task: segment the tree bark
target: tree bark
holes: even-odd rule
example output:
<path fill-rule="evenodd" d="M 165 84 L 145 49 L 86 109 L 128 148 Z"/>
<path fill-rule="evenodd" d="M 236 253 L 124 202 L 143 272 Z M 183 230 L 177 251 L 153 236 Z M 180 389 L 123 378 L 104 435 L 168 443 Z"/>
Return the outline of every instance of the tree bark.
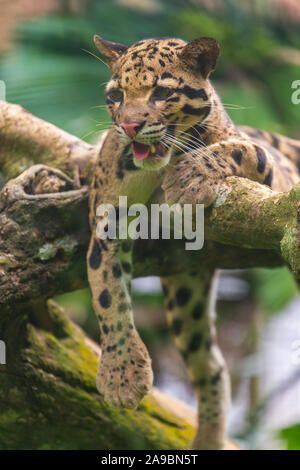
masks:
<path fill-rule="evenodd" d="M 192 421 L 176 415 L 177 405 L 166 411 L 168 401 L 156 392 L 144 400 L 137 411 L 118 411 L 108 409 L 97 393 L 95 386 L 96 365 L 99 352 L 78 328 L 68 321 L 54 302 L 47 300 L 55 295 L 87 286 L 85 259 L 89 237 L 88 212 L 88 186 L 77 188 L 79 182 L 87 185 L 91 179 L 93 162 L 99 151 L 99 146 L 92 146 L 31 115 L 18 106 L 0 101 L 0 170 L 7 182 L 0 194 L 0 337 L 7 345 L 7 366 L 0 366 L 0 416 L 0 448 L 45 448 L 150 449 L 186 447 L 193 432 Z M 222 185 L 216 203 L 205 212 L 205 246 L 199 251 L 185 251 L 183 240 L 137 240 L 134 249 L 134 276 L 174 274 L 188 269 L 194 271 L 205 266 L 225 269 L 278 266 L 287 263 L 298 280 L 300 276 L 299 241 L 299 185 L 286 193 L 275 193 L 267 187 L 243 178 L 231 177 Z"/>

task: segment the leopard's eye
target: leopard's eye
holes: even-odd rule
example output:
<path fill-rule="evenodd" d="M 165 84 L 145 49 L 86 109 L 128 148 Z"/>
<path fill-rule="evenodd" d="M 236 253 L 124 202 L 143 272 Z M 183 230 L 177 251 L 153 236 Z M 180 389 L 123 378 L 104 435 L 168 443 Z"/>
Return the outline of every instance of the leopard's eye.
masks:
<path fill-rule="evenodd" d="M 108 100 L 109 99 L 110 99 L 114 101 L 121 101 L 123 97 L 123 93 L 120 89 L 116 88 L 111 90 L 107 93 Z"/>
<path fill-rule="evenodd" d="M 155 100 L 164 100 L 168 98 L 173 92 L 174 91 L 169 88 L 160 86 L 157 86 L 154 91 L 152 95 L 152 98 Z"/>

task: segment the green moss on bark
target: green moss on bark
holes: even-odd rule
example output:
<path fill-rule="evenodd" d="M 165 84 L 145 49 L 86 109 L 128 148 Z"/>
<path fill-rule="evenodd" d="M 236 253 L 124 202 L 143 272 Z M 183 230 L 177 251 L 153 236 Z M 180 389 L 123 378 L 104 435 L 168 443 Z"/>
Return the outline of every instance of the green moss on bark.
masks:
<path fill-rule="evenodd" d="M 186 448 L 193 435 L 194 430 L 190 423 L 174 416 L 161 407 L 151 395 L 145 398 L 137 410 L 121 410 L 108 408 L 97 392 L 95 382 L 98 360 L 98 356 L 81 330 L 69 321 L 58 306 L 52 301 L 48 303 L 50 331 L 44 330 L 30 322 L 31 312 L 27 309 L 27 314 L 15 317 L 12 313 L 9 321 L 15 322 L 15 331 L 22 334 L 18 346 L 14 338 L 5 335 L 5 318 L 0 319 L 0 336 L 4 335 L 8 351 L 7 366 L 0 366 L 0 391 L 1 395 L 0 410 L 0 449 L 163 449 Z"/>

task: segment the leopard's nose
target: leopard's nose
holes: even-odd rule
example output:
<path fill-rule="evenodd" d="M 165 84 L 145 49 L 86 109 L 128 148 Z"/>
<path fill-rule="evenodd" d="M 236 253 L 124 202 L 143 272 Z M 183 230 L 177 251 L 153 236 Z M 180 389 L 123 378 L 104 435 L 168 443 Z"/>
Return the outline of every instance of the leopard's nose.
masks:
<path fill-rule="evenodd" d="M 124 130 L 127 135 L 132 138 L 136 135 L 136 128 L 140 126 L 140 124 L 134 122 L 132 123 L 125 123 L 123 122 L 119 124 Z"/>

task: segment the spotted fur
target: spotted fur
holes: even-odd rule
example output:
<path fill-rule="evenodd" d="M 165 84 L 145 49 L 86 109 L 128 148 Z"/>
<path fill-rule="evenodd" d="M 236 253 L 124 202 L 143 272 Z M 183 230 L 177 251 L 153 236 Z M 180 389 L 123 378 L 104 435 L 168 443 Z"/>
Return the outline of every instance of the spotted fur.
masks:
<path fill-rule="evenodd" d="M 106 88 L 107 109 L 112 118 L 112 125 L 103 143 L 95 168 L 93 184 L 90 195 L 90 219 L 92 234 L 88 255 L 88 271 L 94 306 L 100 324 L 102 353 L 97 380 L 98 389 L 108 403 L 115 406 L 135 407 L 152 385 L 151 359 L 135 328 L 130 295 L 130 283 L 132 268 L 132 242 L 127 240 L 98 240 L 96 233 L 96 207 L 102 203 L 111 203 L 118 209 L 118 195 L 128 195 L 128 205 L 135 203 L 149 203 L 160 189 L 168 203 L 204 203 L 207 207 L 215 200 L 220 182 L 232 175 L 249 178 L 269 186 L 276 191 L 286 191 L 299 180 L 300 143 L 284 137 L 249 128 L 239 128 L 230 119 L 209 79 L 219 55 L 219 46 L 213 38 L 200 38 L 188 43 L 180 39 L 147 39 L 129 47 L 107 41 L 95 36 L 96 45 L 107 60 L 112 74 Z M 199 427 L 192 447 L 199 449 L 221 449 L 224 445 L 226 433 L 226 416 L 230 394 L 229 380 L 225 363 L 217 343 L 214 321 L 214 309 L 212 296 L 209 301 L 213 273 L 203 272 L 201 277 L 186 273 L 162 279 L 168 322 L 176 344 L 185 359 L 191 380 L 196 389 L 199 401 Z M 149 152 L 148 158 L 137 158 L 134 148 Z M 125 125 L 134 123 L 134 135 L 129 135 Z"/>

